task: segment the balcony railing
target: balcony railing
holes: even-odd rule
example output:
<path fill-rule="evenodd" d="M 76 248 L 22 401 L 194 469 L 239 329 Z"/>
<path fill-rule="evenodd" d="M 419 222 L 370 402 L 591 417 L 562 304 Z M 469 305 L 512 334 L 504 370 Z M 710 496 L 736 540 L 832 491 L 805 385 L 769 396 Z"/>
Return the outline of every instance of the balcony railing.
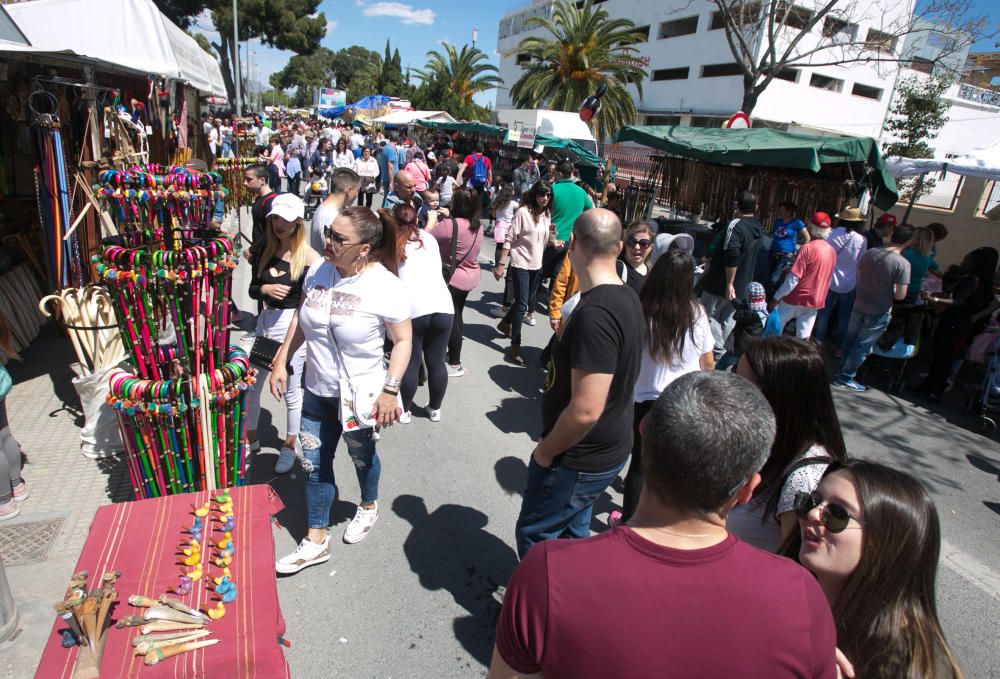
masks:
<path fill-rule="evenodd" d="M 971 85 L 960 83 L 958 87 L 957 98 L 994 107 L 1000 107 L 1000 92 L 994 90 L 982 88 Z"/>

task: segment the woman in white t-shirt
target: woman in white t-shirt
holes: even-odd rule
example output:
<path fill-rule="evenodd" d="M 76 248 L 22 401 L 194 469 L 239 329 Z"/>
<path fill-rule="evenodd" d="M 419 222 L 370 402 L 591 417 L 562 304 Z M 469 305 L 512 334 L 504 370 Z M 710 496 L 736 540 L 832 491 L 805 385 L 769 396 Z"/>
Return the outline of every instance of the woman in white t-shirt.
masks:
<path fill-rule="evenodd" d="M 369 147 L 365 146 L 362 150 L 361 158 L 357 160 L 355 169 L 361 179 L 358 195 L 358 204 L 370 208 L 372 204 L 373 196 L 376 190 L 380 171 L 378 161 L 371 157 L 371 152 Z"/>
<path fill-rule="evenodd" d="M 664 389 L 674 380 L 689 372 L 714 369 L 713 347 L 714 340 L 705 311 L 694 295 L 693 271 L 694 264 L 690 254 L 672 249 L 659 258 L 646 277 L 640 296 L 646 327 L 639 375 L 634 388 L 634 424 L 632 457 L 626 477 L 622 513 L 612 512 L 611 523 L 629 520 L 637 507 L 644 479 L 642 467 L 640 424 Z"/>
<path fill-rule="evenodd" d="M 776 336 L 748 342 L 735 372 L 752 381 L 766 397 L 774 413 L 777 427 L 776 437 L 769 456 L 760 472 L 761 481 L 748 504 L 736 506 L 727 517 L 727 529 L 742 540 L 767 551 L 777 552 L 781 545 L 798 527 L 793 503 L 797 493 L 810 493 L 816 489 L 828 465 L 833 461 L 844 463 L 848 457 L 832 396 L 824 359 L 816 344 L 787 336 Z"/>
<path fill-rule="evenodd" d="M 353 153 L 350 149 L 347 140 L 341 137 L 336 143 L 332 166 L 334 169 L 344 167 L 354 170 L 356 169 L 356 159 Z"/>
<path fill-rule="evenodd" d="M 441 420 L 441 407 L 447 386 L 448 376 L 445 360 L 453 319 L 453 304 L 442 274 L 442 260 L 435 237 L 418 227 L 417 212 L 412 206 L 403 204 L 394 207 L 392 214 L 398 225 L 399 278 L 407 289 L 411 305 L 412 347 L 409 364 L 403 378 L 400 391 L 403 403 L 403 411 L 399 422 L 406 424 L 410 423 L 413 400 L 418 386 L 418 379 L 421 363 L 426 364 L 429 399 L 426 410 L 430 420 L 436 422 Z"/>
<path fill-rule="evenodd" d="M 411 350 L 410 302 L 403 284 L 395 275 L 397 256 L 397 227 L 390 214 L 355 206 L 345 209 L 325 230 L 324 262 L 310 268 L 303 285 L 303 298 L 284 342 L 275 359 L 270 382 L 272 393 L 280 399 L 287 386 L 286 360 L 305 342 L 307 351 L 300 440 L 303 448 L 303 471 L 307 472 L 306 493 L 308 532 L 296 550 L 276 563 L 278 573 L 290 574 L 330 559 L 329 512 L 337 492 L 332 465 L 338 440 L 343 434 L 361 489 L 361 502 L 342 539 L 351 545 L 365 538 L 378 517 L 378 486 L 381 466 L 376 450 L 375 428 L 351 420 L 345 432 L 341 420 L 342 399 L 349 405 L 373 397 L 374 383 L 384 384 L 370 411 L 377 427 L 387 427 L 399 420 L 398 392 Z M 383 365 L 383 346 L 387 333 L 394 344 L 387 371 Z M 350 392 L 353 385 L 357 398 Z"/>

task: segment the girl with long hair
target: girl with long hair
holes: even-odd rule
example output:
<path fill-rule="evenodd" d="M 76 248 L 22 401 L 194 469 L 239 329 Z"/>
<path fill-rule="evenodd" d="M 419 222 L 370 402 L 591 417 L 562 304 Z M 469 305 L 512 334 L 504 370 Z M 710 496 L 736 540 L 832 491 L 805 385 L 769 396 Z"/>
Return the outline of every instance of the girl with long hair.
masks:
<path fill-rule="evenodd" d="M 748 504 L 738 506 L 730 513 L 727 524 L 730 531 L 745 541 L 767 551 L 775 552 L 795 528 L 794 499 L 796 493 L 813 491 L 830 462 L 846 461 L 846 449 L 831 393 L 824 358 L 815 343 L 786 336 L 776 336 L 748 342 L 735 371 L 758 386 L 770 404 L 776 418 L 777 432 L 770 454 L 760 473 L 761 481 Z"/>
<path fill-rule="evenodd" d="M 320 260 L 322 256 L 309 245 L 308 230 L 304 220 L 304 205 L 301 199 L 291 194 L 281 194 L 272 201 L 266 220 L 266 242 L 260 258 L 253 268 L 249 296 L 263 304 L 258 316 L 255 335 L 280 342 L 284 340 L 289 327 L 302 298 L 302 287 L 308 268 Z M 287 417 L 286 434 L 274 470 L 281 475 L 292 468 L 295 458 L 295 442 L 298 437 L 301 419 L 302 393 L 301 388 L 302 370 L 305 360 L 304 345 L 291 358 L 292 372 L 285 397 Z M 261 446 L 257 434 L 260 411 L 261 393 L 268 375 L 268 369 L 258 368 L 258 381 L 248 395 L 247 406 L 247 441 L 251 452 L 259 451 Z"/>
<path fill-rule="evenodd" d="M 280 399 L 288 386 L 287 361 L 305 342 L 306 359 L 300 440 L 303 450 L 308 531 L 295 551 L 277 562 L 276 571 L 287 575 L 330 559 L 329 513 L 337 492 L 333 469 L 333 456 L 342 435 L 354 465 L 361 492 L 361 502 L 342 539 L 350 545 L 364 539 L 378 518 L 378 488 L 381 466 L 376 450 L 376 427 L 388 427 L 399 420 L 398 391 L 411 353 L 410 305 L 407 291 L 395 274 L 398 260 L 396 220 L 384 209 L 377 215 L 366 207 L 345 208 L 325 230 L 324 261 L 310 268 L 303 285 L 303 297 L 282 346 L 277 353 L 269 382 L 273 396 Z M 371 387 L 376 380 L 384 385 L 377 395 L 370 414 L 374 426 L 367 426 L 353 418 L 345 432 L 341 417 L 342 401 L 349 406 L 362 400 L 361 388 L 347 393 L 361 382 Z M 387 334 L 394 341 L 387 368 L 383 365 L 383 346 Z"/>
<path fill-rule="evenodd" d="M 640 295 L 651 266 L 649 262 L 656 233 L 654 229 L 646 222 L 638 222 L 629 226 L 624 235 L 622 252 L 619 257 L 618 271 L 624 282 Z"/>
<path fill-rule="evenodd" d="M 510 360 L 517 365 L 524 365 L 524 358 L 521 349 L 521 328 L 529 309 L 529 304 L 538 288 L 544 251 L 548 242 L 551 225 L 551 212 L 552 190 L 548 183 L 539 182 L 526 193 L 522 204 L 515 213 L 498 261 L 492 271 L 497 281 L 505 275 L 507 258 L 510 259 L 514 283 L 514 304 L 497 327 L 500 332 L 511 339 Z"/>
<path fill-rule="evenodd" d="M 22 470 L 21 446 L 11 433 L 7 413 L 7 394 L 0 396 L 0 521 L 15 518 L 20 512 L 18 504 L 29 497 L 29 489 L 21 476 Z M 5 363 L 12 359 L 21 359 L 12 346 L 10 329 L 4 316 L 0 315 L 0 371 L 6 372 Z"/>
<path fill-rule="evenodd" d="M 714 340 L 705 310 L 694 296 L 693 259 L 686 253 L 674 249 L 662 255 L 645 278 L 645 283 L 639 296 L 645 321 L 645 333 L 640 371 L 634 389 L 635 412 L 634 419 L 632 457 L 626 477 L 622 513 L 612 512 L 611 523 L 631 518 L 637 506 L 644 479 L 641 454 L 642 440 L 639 425 L 664 389 L 682 375 L 699 370 L 713 370 L 715 364 L 713 354 Z"/>
<path fill-rule="evenodd" d="M 933 255 L 935 240 L 933 230 L 928 227 L 916 228 L 913 243 L 900 253 L 910 264 L 910 281 L 905 301 L 911 304 L 917 302 L 923 281 L 927 273 L 931 272 L 940 276 L 940 268 Z"/>
<path fill-rule="evenodd" d="M 438 188 L 440 196 L 440 205 L 443 207 L 450 207 L 456 182 L 454 175 L 453 164 L 449 162 L 439 162 L 435 168 L 434 173 L 434 185 Z"/>
<path fill-rule="evenodd" d="M 797 494 L 794 503 L 798 527 L 781 551 L 797 561 L 815 575 L 830 604 L 837 629 L 837 646 L 854 667 L 855 676 L 865 679 L 960 679 L 963 675 L 942 630 L 936 607 L 936 578 L 941 542 L 938 513 L 925 487 L 912 476 L 875 462 L 858 461 L 832 463 L 815 490 Z"/>
<path fill-rule="evenodd" d="M 356 159 L 346 139 L 342 137 L 337 140 L 333 156 L 332 169 L 344 167 L 354 170 L 356 166 Z"/>
<path fill-rule="evenodd" d="M 447 287 L 453 301 L 453 320 L 447 348 L 446 362 L 449 377 L 462 377 L 465 373 L 461 358 L 464 328 L 463 313 L 468 294 L 480 284 L 480 270 L 478 260 L 482 243 L 482 232 L 479 219 L 480 199 L 475 190 L 464 187 L 456 187 L 452 197 L 452 205 L 449 217 L 438 222 L 428 229 L 437 242 L 442 262 L 451 263 L 453 271 L 447 282 Z M 455 262 L 450 262 L 453 240 L 455 245 Z"/>
<path fill-rule="evenodd" d="M 431 422 L 440 422 L 442 405 L 447 386 L 446 350 L 452 327 L 453 305 L 446 283 L 441 275 L 442 261 L 437 242 L 433 235 L 419 228 L 417 212 L 411 205 L 401 204 L 393 208 L 392 215 L 398 225 L 397 250 L 399 257 L 399 277 L 408 293 L 412 331 L 412 348 L 409 362 L 403 377 L 400 392 L 403 403 L 403 411 L 399 421 L 404 424 L 410 423 L 413 401 L 418 385 L 418 379 L 421 363 L 426 365 L 429 400 L 426 410 Z"/>

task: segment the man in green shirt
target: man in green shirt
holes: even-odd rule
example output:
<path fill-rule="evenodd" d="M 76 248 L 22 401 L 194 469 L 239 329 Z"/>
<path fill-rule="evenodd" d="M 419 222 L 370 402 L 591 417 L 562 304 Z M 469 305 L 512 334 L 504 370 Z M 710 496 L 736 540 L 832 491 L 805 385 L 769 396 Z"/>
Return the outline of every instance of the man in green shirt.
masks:
<path fill-rule="evenodd" d="M 594 207 L 593 203 L 583 188 L 573 180 L 574 168 L 570 161 L 564 160 L 557 165 L 557 177 L 552 186 L 552 210 L 551 214 L 553 234 L 544 254 L 541 276 L 542 280 L 555 277 L 560 268 L 567 249 L 567 244 L 575 222 L 584 210 Z"/>

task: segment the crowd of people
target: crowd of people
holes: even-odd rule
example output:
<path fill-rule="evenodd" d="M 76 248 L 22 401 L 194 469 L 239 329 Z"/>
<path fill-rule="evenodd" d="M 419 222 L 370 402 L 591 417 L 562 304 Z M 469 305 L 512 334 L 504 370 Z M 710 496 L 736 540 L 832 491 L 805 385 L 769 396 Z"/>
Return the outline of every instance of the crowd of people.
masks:
<path fill-rule="evenodd" d="M 462 377 L 463 314 L 468 296 L 480 283 L 480 257 L 493 259 L 492 275 L 505 284 L 497 331 L 511 340 L 507 360 L 524 367 L 523 326 L 532 324 L 545 294 L 552 335 L 542 354 L 546 374 L 541 401 L 542 432 L 531 456 L 514 538 L 521 561 L 504 593 L 490 676 L 652 676 L 668 665 L 681 676 L 962 677 L 937 618 L 934 588 L 941 537 L 937 513 L 923 485 L 906 473 L 853 457 L 845 443 L 830 386 L 864 392 L 856 372 L 897 315 L 919 312 L 935 319 L 927 330 L 933 360 L 923 388 L 931 399 L 944 391 L 979 314 L 991 310 L 997 251 L 981 247 L 943 273 L 934 259 L 934 245 L 948 234 L 941 224 L 916 229 L 885 215 L 865 234 L 857 207 L 799 218 L 795 204 L 784 203 L 767 242 L 754 193 L 743 191 L 703 252 L 691 235 L 662 233 L 656 222 L 623 223 L 614 211 L 598 206 L 568 160 L 549 166 L 527 154 L 510 174 L 497 173 L 485 148 L 474 144 L 465 155 L 352 133 L 321 142 L 292 126 L 305 142 L 306 172 L 319 168 L 329 179 L 309 220 L 305 197 L 272 191 L 277 152 L 246 170 L 244 181 L 254 195 L 251 297 L 260 302 L 256 334 L 282 343 L 251 399 L 247 438 L 255 451 L 260 389 L 267 387 L 286 406 L 288 425 L 275 470 L 293 468 L 298 440 L 306 481 L 307 533 L 294 552 L 277 560 L 276 571 L 288 575 L 331 559 L 329 511 L 337 490 L 331 461 L 342 437 L 358 477 L 360 503 L 342 538 L 350 545 L 367 538 L 379 516 L 379 430 L 424 415 L 433 423 L 444 417 L 449 379 Z M 624 472 L 624 500 L 606 532 L 590 538 L 594 502 Z M 592 644 L 594 619 L 617 632 L 607 643 Z M 384 193 L 381 209 L 370 209 L 374 192 Z M 426 381 L 426 406 L 414 401 Z M 740 624 L 719 625 L 729 615 Z"/>

